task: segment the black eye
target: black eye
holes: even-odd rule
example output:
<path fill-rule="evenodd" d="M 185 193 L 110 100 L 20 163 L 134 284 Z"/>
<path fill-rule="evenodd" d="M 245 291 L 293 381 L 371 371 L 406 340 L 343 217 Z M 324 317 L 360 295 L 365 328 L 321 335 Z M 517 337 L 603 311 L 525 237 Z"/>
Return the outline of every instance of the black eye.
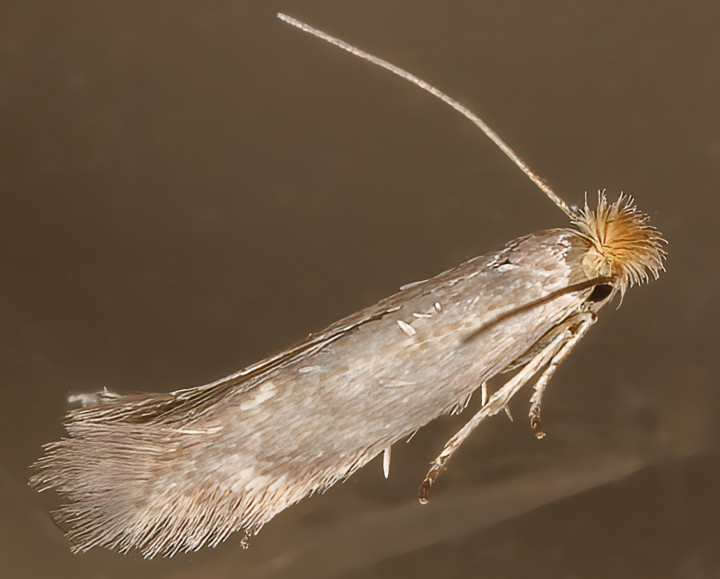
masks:
<path fill-rule="evenodd" d="M 597 303 L 602 301 L 609 297 L 613 290 L 613 286 L 608 284 L 599 284 L 601 285 L 596 285 L 590 295 L 586 300 L 590 302 Z"/>

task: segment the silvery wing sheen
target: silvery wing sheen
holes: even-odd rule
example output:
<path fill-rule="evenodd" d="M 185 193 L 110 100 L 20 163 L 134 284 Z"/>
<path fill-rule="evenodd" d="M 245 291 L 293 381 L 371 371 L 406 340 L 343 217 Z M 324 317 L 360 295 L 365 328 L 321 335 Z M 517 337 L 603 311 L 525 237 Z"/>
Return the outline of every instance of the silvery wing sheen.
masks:
<path fill-rule="evenodd" d="M 474 392 L 481 389 L 480 410 L 446 446 L 433 464 L 420 490 L 421 502 L 455 450 L 483 418 L 502 411 L 519 387 L 535 379 L 529 415 L 537 436 L 541 436 L 540 405 L 544 388 L 556 367 L 595 321 L 598 310 L 629 287 L 659 274 L 665 254 L 661 237 L 627 196 L 611 203 L 600 193 L 597 206 L 570 210 L 544 185 L 540 186 L 570 216 L 572 227 L 536 232 L 508 243 L 502 250 L 470 260 L 427 281 L 412 284 L 379 303 L 354 314 L 278 354 L 211 384 L 169 393 L 120 396 L 107 391 L 78 398 L 83 407 L 70 411 L 66 419 L 67 437 L 47 445 L 31 483 L 41 490 L 54 489 L 64 500 L 54 517 L 77 552 L 100 546 L 126 551 L 137 548 L 147 557 L 195 550 L 205 545 L 216 545 L 236 530 L 251 536 L 278 513 L 315 491 L 324 490 L 384 452 L 386 475 L 392 447 L 438 416 L 463 409 Z M 485 382 L 512 369 L 517 371 L 486 400 Z M 537 183 L 534 174 L 503 144 L 505 152 Z"/>

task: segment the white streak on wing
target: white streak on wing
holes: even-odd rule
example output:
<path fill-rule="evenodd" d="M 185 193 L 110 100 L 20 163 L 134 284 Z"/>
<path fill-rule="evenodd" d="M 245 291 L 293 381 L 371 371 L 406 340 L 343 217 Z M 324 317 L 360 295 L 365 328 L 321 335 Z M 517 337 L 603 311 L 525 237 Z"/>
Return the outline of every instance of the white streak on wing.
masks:
<path fill-rule="evenodd" d="M 223 430 L 222 424 L 199 429 L 185 428 L 172 429 L 173 431 L 178 433 L 185 434 L 213 434 Z"/>
<path fill-rule="evenodd" d="M 246 466 L 235 475 L 235 480 L 232 486 L 230 487 L 233 492 L 242 493 L 245 489 L 249 481 L 255 477 L 256 472 L 255 467 L 251 466 Z"/>
<path fill-rule="evenodd" d="M 272 480 L 269 475 L 259 475 L 249 480 L 245 487 L 244 491 L 265 491 Z"/>
<path fill-rule="evenodd" d="M 392 388 L 408 386 L 415 384 L 416 383 L 412 381 L 408 381 L 400 379 L 392 378 L 385 378 L 380 380 L 380 385 Z"/>
<path fill-rule="evenodd" d="M 69 404 L 75 404 L 79 403 L 82 407 L 90 407 L 104 404 L 104 403 L 116 400 L 121 397 L 120 395 L 107 389 L 107 387 L 103 386 L 103 390 L 99 392 L 74 394 L 68 395 L 67 400 Z"/>
<path fill-rule="evenodd" d="M 406 322 L 402 320 L 397 320 L 397 323 L 400 329 L 409 337 L 414 337 L 416 333 L 416 330 L 411 325 Z"/>
<path fill-rule="evenodd" d="M 303 373 L 308 373 L 320 370 L 323 367 L 316 365 L 311 365 L 313 366 L 309 366 L 303 367 L 298 369 L 298 373 L 305 374 Z"/>
<path fill-rule="evenodd" d="M 384 450 L 383 459 L 383 472 L 386 479 L 389 477 L 390 471 L 391 451 L 391 447 L 389 446 Z"/>
<path fill-rule="evenodd" d="M 516 265 L 508 263 L 506 263 L 498 266 L 497 266 L 496 270 L 499 272 L 506 272 L 511 270 L 517 267 Z"/>
<path fill-rule="evenodd" d="M 423 283 L 428 280 L 421 280 L 419 281 L 411 282 L 407 284 L 401 286 L 400 289 L 401 291 L 404 290 L 414 287 Z"/>
<path fill-rule="evenodd" d="M 444 363 L 452 359 L 456 354 L 456 350 L 450 350 L 444 354 L 441 359 Z"/>
<path fill-rule="evenodd" d="M 439 302 L 435 302 L 434 305 L 434 307 L 437 312 L 441 312 L 442 310 L 441 304 Z"/>
<path fill-rule="evenodd" d="M 271 492 L 276 491 L 281 489 L 287 485 L 287 475 L 284 474 L 269 485 L 268 486 L 268 491 Z"/>
<path fill-rule="evenodd" d="M 417 313 L 413 313 L 413 316 L 417 318 L 431 318 L 433 314 L 429 313 L 419 313 L 415 312 Z"/>
<path fill-rule="evenodd" d="M 262 383 L 256 390 L 252 390 L 249 392 L 255 392 L 254 396 L 250 399 L 240 404 L 240 411 L 245 411 L 254 409 L 267 400 L 273 397 L 276 389 L 274 384 L 271 382 Z"/>

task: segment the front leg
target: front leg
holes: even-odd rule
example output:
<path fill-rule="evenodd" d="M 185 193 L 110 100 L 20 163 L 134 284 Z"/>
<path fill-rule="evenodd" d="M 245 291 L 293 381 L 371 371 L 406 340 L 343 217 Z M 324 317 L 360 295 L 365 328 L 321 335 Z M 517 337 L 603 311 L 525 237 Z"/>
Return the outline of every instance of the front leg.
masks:
<path fill-rule="evenodd" d="M 533 393 L 531 397 L 531 405 L 529 413 L 530 423 L 532 429 L 537 439 L 542 439 L 546 435 L 542 428 L 541 419 L 541 409 L 542 397 L 549 381 L 554 374 L 560 364 L 568 356 L 570 352 L 577 343 L 585 334 L 596 320 L 596 315 L 592 313 L 581 313 L 575 315 L 565 323 L 570 324 L 577 323 L 570 335 L 560 349 L 550 361 L 546 368 L 535 384 Z"/>
<path fill-rule="evenodd" d="M 536 373 L 545 368 L 539 379 L 533 404 L 536 409 L 539 427 L 539 414 L 541 397 L 547 383 L 559 365 L 595 321 L 597 317 L 591 313 L 579 313 L 561 323 L 554 338 L 536 354 L 507 382 L 492 395 L 487 402 L 446 444 L 441 453 L 433 462 L 419 490 L 418 499 L 421 504 L 427 504 L 430 489 L 454 453 L 485 418 L 496 414 L 505 409 L 509 401 L 520 388 L 528 382 Z"/>

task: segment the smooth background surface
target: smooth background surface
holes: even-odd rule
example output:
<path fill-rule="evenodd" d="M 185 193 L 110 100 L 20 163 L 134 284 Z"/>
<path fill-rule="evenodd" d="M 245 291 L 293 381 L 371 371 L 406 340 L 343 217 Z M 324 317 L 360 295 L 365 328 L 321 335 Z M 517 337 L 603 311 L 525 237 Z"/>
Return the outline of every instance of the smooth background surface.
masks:
<path fill-rule="evenodd" d="M 637 2 L 233 2 L 4 2 L 0 10 L 0 408 L 0 574 L 9 577 L 449 577 L 546 578 L 665 577 L 720 577 L 718 378 L 718 221 L 720 170 L 718 9 L 715 3 Z M 631 193 L 669 240 L 668 272 L 657 282 L 629 292 L 620 311 L 610 308 L 557 374 L 544 401 L 546 440 L 534 441 L 525 418 L 529 391 L 514 400 L 515 424 L 499 416 L 479 429 L 437 484 L 429 507 L 419 507 L 414 496 L 429 462 L 469 415 L 441 419 L 393 451 L 392 476 L 385 482 L 377 461 L 325 495 L 304 501 L 273 520 L 243 553 L 238 534 L 217 549 L 150 562 L 101 550 L 74 557 L 46 513 L 55 500 L 26 488 L 29 466 L 41 453 L 41 444 L 60 437 L 67 394 L 108 388 L 119 391 L 165 391 L 207 382 L 255 361 L 412 281 L 425 278 L 528 232 L 567 224 L 564 216 L 469 123 L 421 91 L 296 31 L 274 19 L 281 9 L 377 54 L 425 78 L 480 113 L 571 204 L 600 188 Z"/>

